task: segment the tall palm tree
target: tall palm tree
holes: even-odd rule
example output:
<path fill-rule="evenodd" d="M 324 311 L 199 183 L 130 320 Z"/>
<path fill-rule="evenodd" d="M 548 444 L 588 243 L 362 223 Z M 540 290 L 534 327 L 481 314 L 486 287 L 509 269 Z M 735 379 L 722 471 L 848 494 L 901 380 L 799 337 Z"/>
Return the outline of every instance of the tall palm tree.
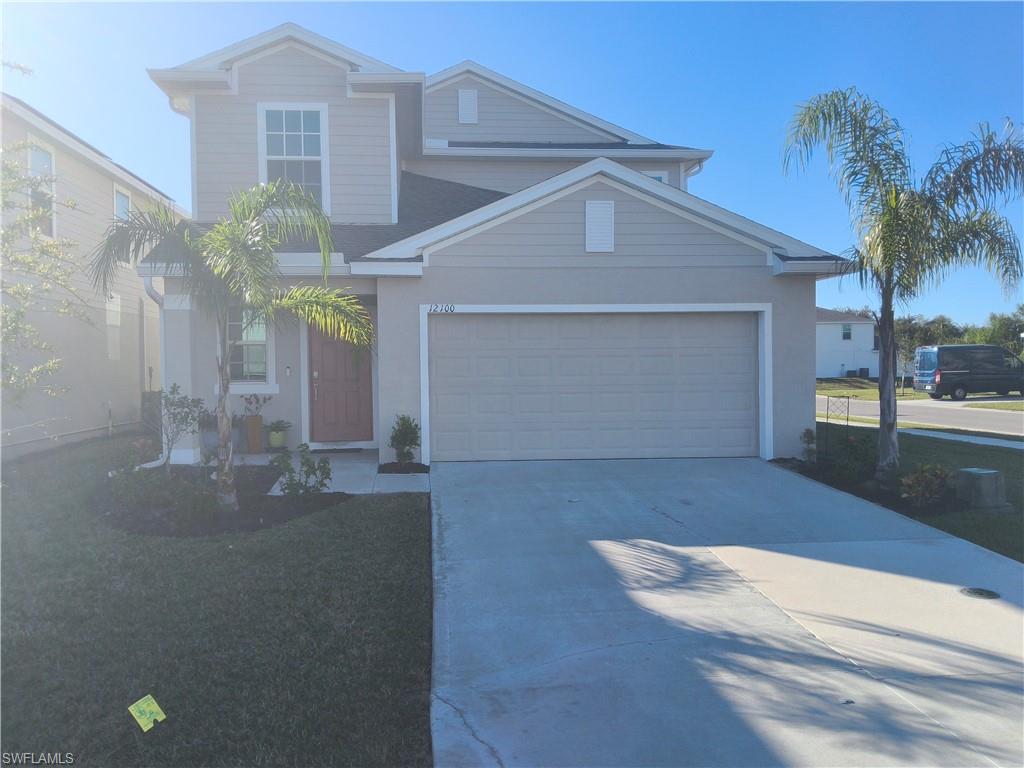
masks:
<path fill-rule="evenodd" d="M 127 264 L 135 265 L 150 252 L 168 263 L 169 274 L 181 277 L 184 289 L 200 311 L 215 321 L 218 339 L 216 362 L 219 386 L 216 411 L 218 422 L 218 497 L 223 505 L 235 511 L 238 507 L 234 483 L 230 401 L 230 363 L 234 344 L 228 332 L 229 310 L 241 304 L 245 327 L 279 322 L 289 315 L 303 320 L 325 334 L 365 347 L 372 342 L 373 331 L 370 316 L 355 296 L 326 286 L 332 246 L 330 223 L 315 200 L 296 185 L 276 181 L 234 194 L 229 201 L 229 214 L 201 233 L 164 207 L 132 212 L 126 219 L 113 221 L 93 256 L 92 270 L 93 282 L 107 294 L 120 267 Z M 286 242 L 317 242 L 323 265 L 323 282 L 315 285 L 297 285 L 281 291 L 277 248 Z"/>
<path fill-rule="evenodd" d="M 894 308 L 940 282 L 949 271 L 965 265 L 982 265 L 991 270 L 1009 292 L 1022 276 L 1021 244 L 1009 221 L 995 209 L 1020 196 L 1024 190 L 1024 147 L 1020 134 L 1011 123 L 1000 138 L 985 124 L 964 144 L 947 146 L 922 179 L 917 179 L 906 151 L 903 127 L 876 102 L 852 88 L 820 94 L 798 108 L 789 129 L 783 167 L 806 168 L 816 148 L 824 148 L 832 174 L 846 200 L 856 231 L 857 245 L 850 249 L 850 270 L 858 273 L 862 286 L 877 290 L 881 303 L 878 317 L 880 344 L 879 377 L 880 420 L 877 470 L 880 478 L 890 477 L 900 464 L 896 425 Z"/>

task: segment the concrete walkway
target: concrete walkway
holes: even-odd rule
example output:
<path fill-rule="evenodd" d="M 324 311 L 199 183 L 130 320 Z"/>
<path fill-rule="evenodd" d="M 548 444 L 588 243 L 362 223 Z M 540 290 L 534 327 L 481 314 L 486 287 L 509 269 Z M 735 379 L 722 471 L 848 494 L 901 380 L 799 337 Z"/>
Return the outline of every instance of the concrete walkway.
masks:
<path fill-rule="evenodd" d="M 330 461 L 332 477 L 326 492 L 343 492 L 355 495 L 406 492 L 430 492 L 430 474 L 382 474 L 378 472 L 378 453 L 375 449 L 355 452 L 345 452 L 314 454 L 316 460 L 325 455 Z M 234 463 L 240 465 L 249 464 L 264 465 L 269 464 L 276 454 L 238 454 Z M 279 481 L 268 493 L 272 495 L 282 495 Z M 293 453 L 293 460 L 297 465 L 298 459 L 297 454 Z"/>
<path fill-rule="evenodd" d="M 906 434 L 981 445 L 1005 448 L 1024 451 L 1024 441 L 1008 439 L 1003 439 L 946 432 L 911 428 L 897 430 L 902 434 Z"/>
<path fill-rule="evenodd" d="M 435 606 L 432 726 L 437 766 L 519 766 L 1020 765 L 1024 759 L 1022 740 L 1022 565 L 759 460 L 504 462 L 433 465 Z M 958 592 L 965 585 L 996 589 L 1002 599 L 974 600 Z"/>

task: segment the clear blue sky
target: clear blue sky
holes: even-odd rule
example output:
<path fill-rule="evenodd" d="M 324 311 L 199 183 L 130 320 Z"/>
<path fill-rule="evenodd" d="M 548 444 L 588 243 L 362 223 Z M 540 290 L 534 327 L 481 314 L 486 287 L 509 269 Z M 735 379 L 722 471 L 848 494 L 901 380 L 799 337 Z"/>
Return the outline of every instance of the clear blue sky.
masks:
<path fill-rule="evenodd" d="M 34 68 L 33 78 L 4 73 L 4 86 L 189 207 L 190 188 L 187 120 L 169 110 L 165 97 L 147 77 L 145 68 L 172 66 L 289 20 L 399 67 L 430 73 L 468 58 L 656 140 L 716 150 L 703 173 L 692 180 L 691 192 L 823 248 L 839 253 L 853 242 L 846 208 L 820 162 L 801 176 L 784 176 L 780 157 L 787 123 L 797 103 L 828 89 L 855 85 L 884 104 L 905 125 L 918 172 L 923 174 L 944 143 L 961 141 L 980 122 L 1024 121 L 1024 4 L 929 3 L 871 4 L 423 4 L 4 4 L 3 55 Z M 906 309 L 926 314 L 945 313 L 960 322 L 981 322 L 990 311 L 1007 311 L 1022 298 L 1006 295 L 984 271 L 970 270 L 958 273 Z M 826 306 L 875 304 L 852 280 L 819 282 L 818 302 Z M 1021 231 L 1024 209 L 1019 202 L 1007 210 Z"/>

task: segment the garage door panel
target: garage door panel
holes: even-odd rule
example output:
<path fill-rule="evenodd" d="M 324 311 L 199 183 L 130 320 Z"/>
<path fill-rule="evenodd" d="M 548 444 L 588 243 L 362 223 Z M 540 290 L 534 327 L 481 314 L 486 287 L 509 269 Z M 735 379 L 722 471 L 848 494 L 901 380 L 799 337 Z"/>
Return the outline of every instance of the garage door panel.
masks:
<path fill-rule="evenodd" d="M 756 316 L 752 314 L 524 315 L 431 315 L 429 356 L 432 457 L 436 460 L 659 457 L 663 456 L 741 456 L 757 454 L 757 401 Z"/>

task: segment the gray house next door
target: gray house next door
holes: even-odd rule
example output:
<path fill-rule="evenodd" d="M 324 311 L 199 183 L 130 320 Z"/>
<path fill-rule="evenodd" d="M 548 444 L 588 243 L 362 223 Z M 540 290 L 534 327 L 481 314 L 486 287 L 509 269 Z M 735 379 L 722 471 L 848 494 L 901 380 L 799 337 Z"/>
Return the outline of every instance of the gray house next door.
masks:
<path fill-rule="evenodd" d="M 650 314 L 463 314 L 429 316 L 429 389 L 431 460 L 700 457 L 758 455 L 758 324 L 754 313 Z"/>

